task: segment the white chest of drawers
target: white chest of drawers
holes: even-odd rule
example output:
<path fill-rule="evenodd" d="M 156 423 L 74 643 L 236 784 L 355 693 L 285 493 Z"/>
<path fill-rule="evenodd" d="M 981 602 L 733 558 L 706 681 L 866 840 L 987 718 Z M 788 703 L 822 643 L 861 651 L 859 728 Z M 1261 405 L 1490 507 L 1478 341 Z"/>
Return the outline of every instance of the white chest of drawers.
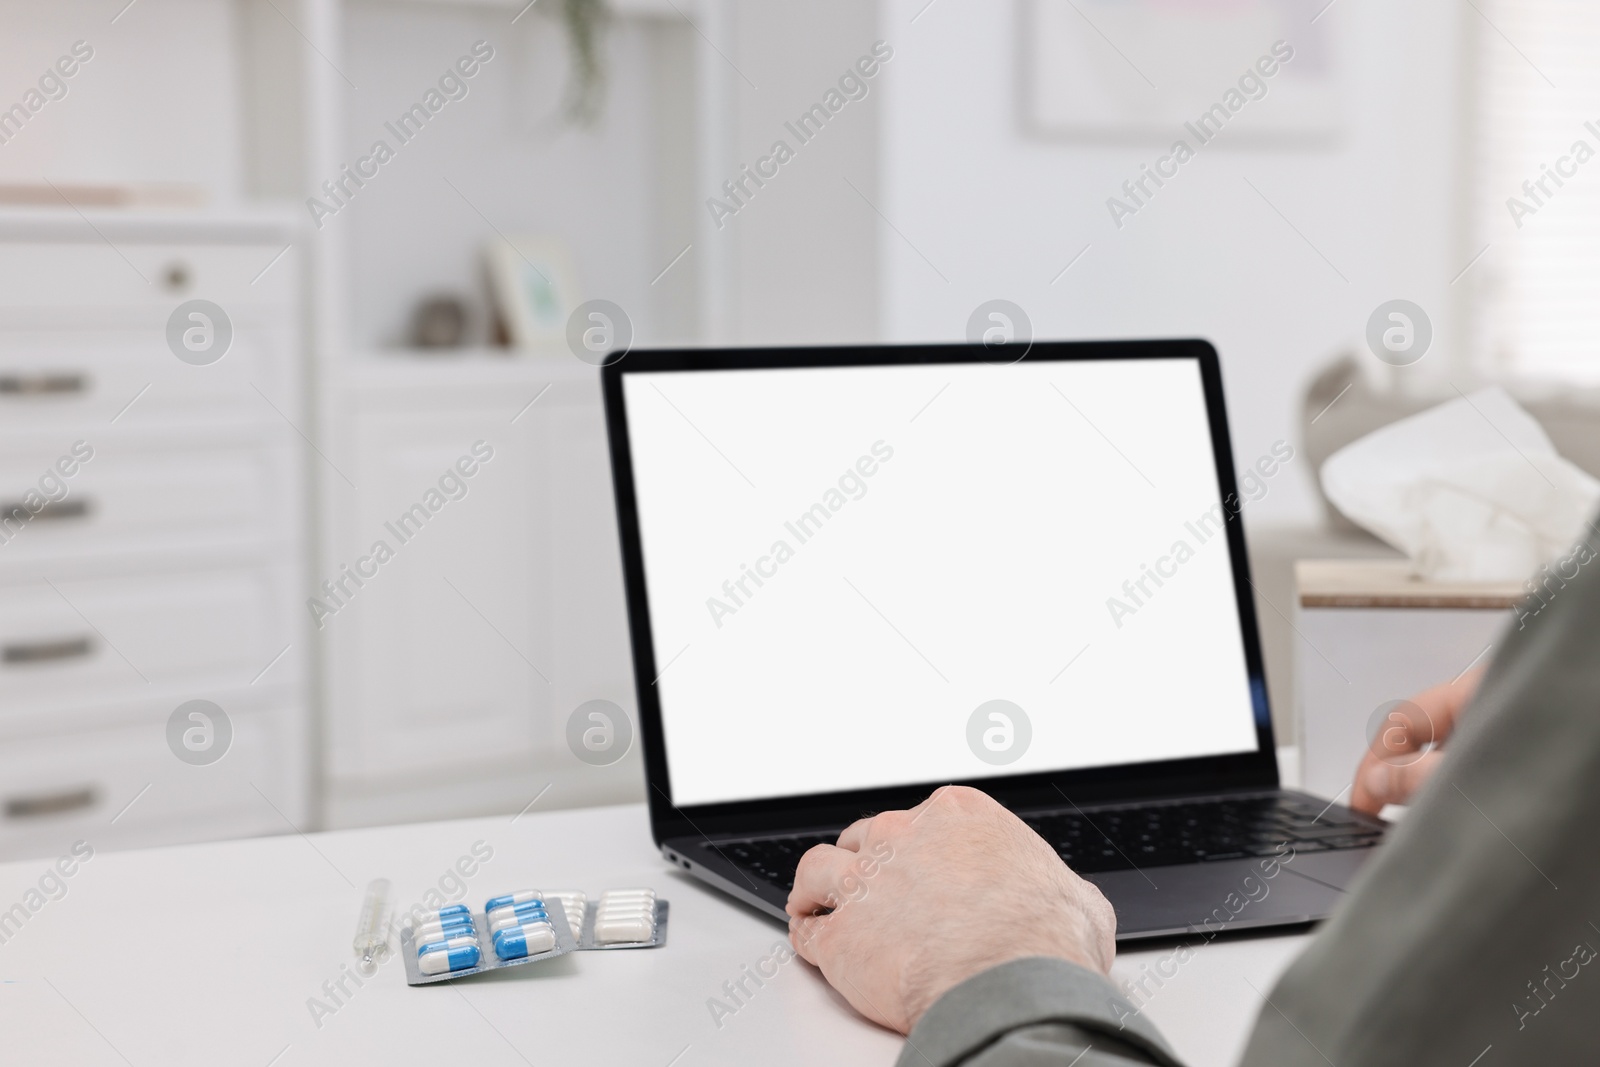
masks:
<path fill-rule="evenodd" d="M 308 816 L 308 636 L 298 597 L 305 584 L 307 446 L 300 254 L 294 220 L 277 216 L 167 216 L 61 212 L 0 213 L 0 859 L 55 853 L 79 838 L 109 849 L 286 830 Z M 168 341 L 168 322 L 180 305 L 199 298 L 221 307 L 233 333 L 225 355 L 204 365 L 178 358 Z M 169 718 L 190 700 L 210 701 L 227 717 L 190 739 L 212 762 L 181 760 L 169 738 Z"/>

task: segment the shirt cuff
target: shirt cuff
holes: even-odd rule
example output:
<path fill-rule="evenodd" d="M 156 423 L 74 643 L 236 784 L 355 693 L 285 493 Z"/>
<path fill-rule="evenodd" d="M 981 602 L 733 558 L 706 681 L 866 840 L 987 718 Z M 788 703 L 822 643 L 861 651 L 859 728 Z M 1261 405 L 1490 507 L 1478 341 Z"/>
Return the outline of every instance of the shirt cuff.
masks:
<path fill-rule="evenodd" d="M 966 980 L 944 993 L 924 1014 L 910 1034 L 898 1063 L 920 1067 L 950 1067 L 965 1061 L 1013 1031 L 1033 1025 L 1056 1023 L 1073 1025 L 1091 1033 L 1102 1033 L 1147 1054 L 1151 1063 L 1172 1067 L 1182 1067 L 1154 1027 L 1101 975 L 1056 957 L 1029 957 L 1001 964 Z"/>

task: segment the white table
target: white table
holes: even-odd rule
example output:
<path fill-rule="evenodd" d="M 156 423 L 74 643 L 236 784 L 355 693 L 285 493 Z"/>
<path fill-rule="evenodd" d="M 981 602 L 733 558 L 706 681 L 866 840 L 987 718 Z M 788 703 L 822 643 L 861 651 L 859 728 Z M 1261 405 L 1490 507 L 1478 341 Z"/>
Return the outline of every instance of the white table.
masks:
<path fill-rule="evenodd" d="M 703 1064 L 891 1064 L 901 1039 L 862 1020 L 803 961 L 793 960 L 719 1027 L 707 1002 L 785 937 L 781 926 L 670 869 L 652 848 L 642 805 L 274 838 L 96 855 L 65 879 L 66 895 L 47 901 L 0 948 L 0 1060 L 16 1064 L 145 1065 L 463 1064 L 484 1065 L 595 1063 L 687 1067 Z M 414 902 L 471 853 L 476 841 L 494 852 L 466 882 L 465 897 L 475 907 L 492 894 L 529 886 L 597 891 L 614 886 L 652 885 L 672 903 L 668 944 L 662 949 L 584 953 L 457 982 L 409 988 L 397 958 L 335 1003 L 322 988 L 353 970 L 352 936 L 368 880 L 388 876 L 400 901 Z M 1215 942 L 1200 949 L 1152 999 L 1145 1010 L 1193 1067 L 1231 1064 L 1261 1003 L 1245 980 L 1266 991 L 1303 941 L 1286 936 Z M 10 908 L 51 868 L 46 859 L 0 865 L 0 912 Z M 1164 951 L 1128 953 L 1117 963 L 1117 975 L 1132 978 Z M 336 1010 L 315 1020 L 311 997 Z"/>

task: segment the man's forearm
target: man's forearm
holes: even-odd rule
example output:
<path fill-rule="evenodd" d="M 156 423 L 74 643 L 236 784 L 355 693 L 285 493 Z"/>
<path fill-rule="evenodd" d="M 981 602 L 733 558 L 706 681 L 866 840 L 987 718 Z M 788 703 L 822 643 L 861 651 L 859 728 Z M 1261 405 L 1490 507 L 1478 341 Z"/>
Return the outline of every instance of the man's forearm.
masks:
<path fill-rule="evenodd" d="M 1367 1067 L 1431 1063 L 1467 1065 L 1593 1063 L 1600 984 L 1588 962 L 1600 956 L 1600 849 L 1595 848 L 1600 802 L 1600 534 L 1594 534 L 1553 568 L 1537 614 L 1520 615 L 1496 638 L 1494 660 L 1446 747 L 1447 757 L 1326 926 L 1286 972 L 1272 993 L 1272 1010 L 1262 1012 L 1242 1060 L 1243 1067 Z"/>
<path fill-rule="evenodd" d="M 1103 976 L 1060 959 L 1034 957 L 1003 964 L 969 979 L 944 994 L 924 1015 L 911 1032 L 896 1067 L 1012 1067 L 1130 1067 L 1134 1065 L 1180 1066 L 1159 1035 Z"/>
<path fill-rule="evenodd" d="M 1600 851 L 1594 844 L 1600 810 L 1600 538 L 1600 529 L 1562 561 L 1560 581 L 1544 588 L 1537 617 L 1520 617 L 1496 641 L 1496 657 L 1448 747 L 1447 759 L 1317 938 L 1282 977 L 1250 1037 L 1241 1067 L 1403 1067 L 1427 1063 L 1510 1063 L 1592 1063 L 1600 984 L 1589 965 L 1600 956 Z M 1097 1067 L 1175 1062 L 1153 1029 L 1136 1016 L 1121 1030 L 1110 984 L 1093 973 L 1056 960 L 1029 959 L 994 968 L 952 989 L 922 1017 L 898 1063 L 903 1067 Z"/>

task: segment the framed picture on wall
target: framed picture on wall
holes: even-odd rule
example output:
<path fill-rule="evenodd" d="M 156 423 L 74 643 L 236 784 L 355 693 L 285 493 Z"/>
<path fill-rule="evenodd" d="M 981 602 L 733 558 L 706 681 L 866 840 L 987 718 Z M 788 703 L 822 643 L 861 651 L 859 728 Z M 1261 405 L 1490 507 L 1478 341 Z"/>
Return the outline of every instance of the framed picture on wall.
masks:
<path fill-rule="evenodd" d="M 543 237 L 513 237 L 491 243 L 487 252 L 489 275 L 495 303 L 513 347 L 532 350 L 564 346 L 567 320 L 573 309 L 581 302 L 571 255 L 565 244 L 558 239 Z"/>
<path fill-rule="evenodd" d="M 1194 147 L 1209 142 L 1255 148 L 1299 144 L 1315 146 L 1335 141 L 1341 132 L 1340 89 L 1336 50 L 1328 24 L 1315 20 L 1326 0 L 1019 0 L 1022 120 L 1026 130 L 1042 138 L 1113 142 L 1164 142 L 1181 136 Z"/>

